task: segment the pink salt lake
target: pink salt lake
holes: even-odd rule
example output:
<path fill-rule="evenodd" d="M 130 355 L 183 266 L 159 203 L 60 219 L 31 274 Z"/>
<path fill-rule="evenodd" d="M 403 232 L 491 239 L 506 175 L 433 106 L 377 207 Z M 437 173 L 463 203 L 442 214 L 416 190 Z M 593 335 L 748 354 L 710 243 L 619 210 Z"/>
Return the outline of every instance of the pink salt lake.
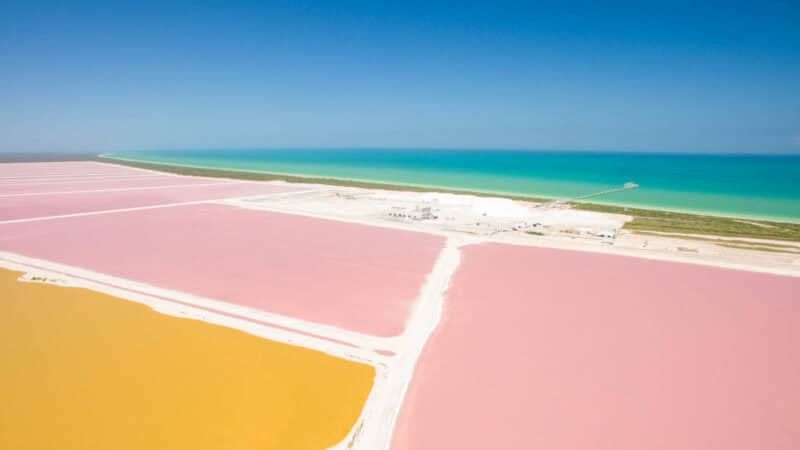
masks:
<path fill-rule="evenodd" d="M 0 220 L 13 220 L 102 211 L 106 210 L 144 207 L 176 203 L 220 199 L 232 197 L 261 195 L 294 191 L 294 187 L 255 182 L 236 183 L 231 183 L 185 187 L 166 187 L 162 189 L 76 193 L 32 196 L 28 197 L 0 197 Z"/>
<path fill-rule="evenodd" d="M 22 163 L 0 164 L 0 221 L 27 219 L 119 209 L 154 206 L 166 204 L 219 199 L 233 197 L 269 194 L 293 191 L 299 188 L 285 185 L 160 174 L 127 167 L 90 162 L 65 162 L 61 163 Z"/>
<path fill-rule="evenodd" d="M 0 224 L 0 250 L 74 266 L 136 281 L 373 335 L 390 336 L 402 333 L 409 312 L 444 243 L 442 238 L 425 234 L 211 204 L 198 204 L 28 223 Z M 119 206 L 119 196 L 126 200 L 131 197 L 117 194 L 109 197 L 109 206 Z"/>
<path fill-rule="evenodd" d="M 442 322 L 431 337 L 416 370 L 394 435 L 393 450 L 475 449 L 648 450 L 702 449 L 707 450 L 796 450 L 800 441 L 800 279 L 748 272 L 571 251 L 487 244 L 464 248 L 463 259 L 447 294 Z"/>
<path fill-rule="evenodd" d="M 125 175 L 112 178 L 99 178 L 55 179 L 43 181 L 5 182 L 0 181 L 0 198 L 4 196 L 37 196 L 49 193 L 56 195 L 64 192 L 131 189 L 208 184 L 236 183 L 235 181 L 196 177 L 184 177 L 149 175 Z"/>
<path fill-rule="evenodd" d="M 61 177 L 67 177 L 103 175 L 112 175 L 136 173 L 141 174 L 156 173 L 123 166 L 87 161 L 76 161 L 72 162 L 51 162 L 29 163 L 6 163 L 0 164 L 0 181 L 5 181 L 11 179 L 35 178 L 50 177 L 48 178 Z"/>

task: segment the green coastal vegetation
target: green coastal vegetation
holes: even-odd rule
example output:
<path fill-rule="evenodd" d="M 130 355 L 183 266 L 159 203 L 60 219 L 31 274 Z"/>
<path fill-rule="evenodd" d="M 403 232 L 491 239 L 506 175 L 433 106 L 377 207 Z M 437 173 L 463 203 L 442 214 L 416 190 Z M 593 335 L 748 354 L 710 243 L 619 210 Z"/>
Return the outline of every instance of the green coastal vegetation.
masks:
<path fill-rule="evenodd" d="M 648 236 L 661 237 L 670 237 L 712 243 L 727 246 L 743 246 L 747 245 L 752 246 L 759 245 L 771 247 L 777 249 L 783 249 L 790 252 L 795 251 L 800 252 L 800 242 L 796 243 L 781 243 L 773 242 L 751 241 L 740 239 L 736 239 L 682 234 L 641 231 L 636 231 L 636 234 Z"/>
<path fill-rule="evenodd" d="M 635 231 L 636 234 L 647 236 L 674 238 L 696 241 L 706 242 L 723 247 L 741 249 L 764 251 L 776 253 L 800 254 L 800 241 L 796 244 L 785 244 L 773 242 L 757 241 L 750 241 L 739 239 L 734 239 L 681 234 L 652 232 L 644 231 Z"/>
<path fill-rule="evenodd" d="M 236 179 L 256 181 L 274 181 L 278 180 L 293 183 L 304 183 L 372 189 L 419 192 L 432 192 L 464 194 L 487 197 L 500 197 L 523 201 L 542 202 L 553 201 L 548 199 L 525 196 L 480 192 L 466 190 L 448 189 L 432 187 L 348 180 L 333 178 L 300 176 L 239 170 L 217 169 L 183 166 L 160 163 L 152 163 L 118 159 L 111 157 L 100 157 L 100 161 L 183 175 Z"/>
<path fill-rule="evenodd" d="M 574 203 L 573 207 L 581 210 L 629 215 L 633 217 L 632 221 L 626 223 L 625 229 L 640 233 L 647 232 L 685 234 L 695 234 L 726 237 L 760 239 L 800 242 L 800 224 L 794 223 L 704 215 L 676 212 L 644 209 L 588 203 Z"/>

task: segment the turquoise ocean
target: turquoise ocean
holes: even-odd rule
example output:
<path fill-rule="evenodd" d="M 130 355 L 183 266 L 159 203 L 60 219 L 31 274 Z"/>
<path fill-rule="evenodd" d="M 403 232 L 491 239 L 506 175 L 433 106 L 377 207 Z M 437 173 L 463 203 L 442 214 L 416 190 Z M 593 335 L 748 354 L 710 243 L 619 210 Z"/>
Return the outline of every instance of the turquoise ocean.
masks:
<path fill-rule="evenodd" d="M 673 210 L 731 216 L 800 222 L 800 155 L 731 155 L 644 153 L 610 153 L 561 151 L 380 149 L 272 149 L 268 150 L 177 150 L 113 152 L 105 155 L 139 161 L 365 181 L 566 199 L 621 186 L 628 181 L 640 184 L 639 188 L 592 198 L 591 202 L 645 208 Z"/>

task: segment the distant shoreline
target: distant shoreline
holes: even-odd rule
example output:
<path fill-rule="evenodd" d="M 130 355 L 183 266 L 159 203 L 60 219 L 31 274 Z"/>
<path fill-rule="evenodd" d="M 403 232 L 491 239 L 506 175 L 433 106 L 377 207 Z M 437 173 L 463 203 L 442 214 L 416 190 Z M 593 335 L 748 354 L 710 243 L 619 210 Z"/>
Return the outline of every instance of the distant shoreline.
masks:
<path fill-rule="evenodd" d="M 420 192 L 436 192 L 469 195 L 484 197 L 500 197 L 514 200 L 541 203 L 560 201 L 571 204 L 577 209 L 624 214 L 631 210 L 670 213 L 751 221 L 775 223 L 800 223 L 780 217 L 736 215 L 703 211 L 656 207 L 645 207 L 617 202 L 597 201 L 577 201 L 562 197 L 542 195 L 530 195 L 500 191 L 463 189 L 421 184 L 384 182 L 375 180 L 355 179 L 342 177 L 306 175 L 294 173 L 220 167 L 211 167 L 169 162 L 160 162 L 99 154 L 99 160 L 111 160 L 135 164 L 147 164 L 155 166 L 164 166 L 163 170 L 185 174 L 185 173 L 167 169 L 171 167 L 190 170 L 231 173 L 230 178 L 269 180 L 281 180 L 289 182 L 320 184 L 390 190 Z M 257 174 L 258 178 L 253 177 Z"/>
<path fill-rule="evenodd" d="M 714 236 L 750 238 L 800 242 L 800 223 L 775 220 L 726 216 L 660 209 L 651 209 L 596 203 L 577 202 L 568 202 L 575 209 L 633 216 L 634 220 L 628 223 L 625 228 L 634 232 L 645 232 L 691 234 Z M 443 188 L 432 186 L 421 186 L 352 180 L 329 177 L 319 177 L 224 168 L 220 169 L 169 163 L 157 163 L 107 156 L 100 154 L 90 159 L 136 167 L 185 175 L 240 179 L 259 181 L 273 181 L 278 180 L 293 183 L 304 183 L 373 189 L 419 192 L 436 192 L 489 197 L 500 197 L 514 200 L 540 203 L 551 202 L 557 199 L 495 192 L 486 192 Z"/>
<path fill-rule="evenodd" d="M 794 181 L 800 174 L 800 157 L 788 157 L 751 155 L 738 157 L 727 155 L 553 151 L 462 150 L 458 149 L 429 150 L 422 148 L 394 149 L 333 149 L 311 148 L 299 149 L 265 148 L 261 149 L 207 149 L 108 151 L 105 156 L 140 162 L 240 171 L 256 171 L 272 174 L 470 192 L 537 199 L 556 199 L 603 205 L 745 219 L 800 223 L 800 188 Z M 639 184 L 641 188 L 601 195 L 594 194 L 622 187 L 627 181 Z"/>

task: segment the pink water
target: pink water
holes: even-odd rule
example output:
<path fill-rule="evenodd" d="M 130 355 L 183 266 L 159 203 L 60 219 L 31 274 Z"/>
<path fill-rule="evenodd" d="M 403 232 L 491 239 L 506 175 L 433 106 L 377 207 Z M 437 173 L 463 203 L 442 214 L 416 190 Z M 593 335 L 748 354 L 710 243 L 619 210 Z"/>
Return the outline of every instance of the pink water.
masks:
<path fill-rule="evenodd" d="M 0 182 L 0 196 L 31 194 L 40 195 L 50 193 L 57 195 L 65 195 L 60 193 L 77 191 L 134 189 L 190 185 L 231 183 L 235 181 L 197 177 L 182 177 L 150 175 L 127 176 L 111 179 L 79 179 L 43 181 L 7 182 Z"/>
<path fill-rule="evenodd" d="M 207 204 L 33 222 L 0 225 L 0 249 L 211 298 L 374 335 L 391 336 L 402 332 L 410 309 L 443 245 L 443 238 L 426 234 Z"/>
<path fill-rule="evenodd" d="M 697 449 L 711 450 L 798 449 L 800 444 L 800 279 L 754 273 L 586 253 L 488 244 L 467 247 L 446 299 L 443 320 L 426 347 L 407 396 L 395 435 L 393 450 L 462 449 L 654 450 Z"/>
<path fill-rule="evenodd" d="M 12 179 L 51 177 L 64 177 L 129 174 L 133 173 L 140 174 L 155 173 L 122 166 L 93 162 L 42 162 L 40 163 L 6 163 L 0 164 L 0 181 Z"/>
<path fill-rule="evenodd" d="M 205 186 L 174 188 L 167 187 L 155 190 L 92 192 L 44 196 L 14 197 L 0 197 L 0 220 L 23 219 L 118 209 L 141 207 L 193 201 L 221 199 L 231 197 L 260 195 L 294 191 L 294 187 L 256 182 L 234 182 L 234 183 Z"/>

